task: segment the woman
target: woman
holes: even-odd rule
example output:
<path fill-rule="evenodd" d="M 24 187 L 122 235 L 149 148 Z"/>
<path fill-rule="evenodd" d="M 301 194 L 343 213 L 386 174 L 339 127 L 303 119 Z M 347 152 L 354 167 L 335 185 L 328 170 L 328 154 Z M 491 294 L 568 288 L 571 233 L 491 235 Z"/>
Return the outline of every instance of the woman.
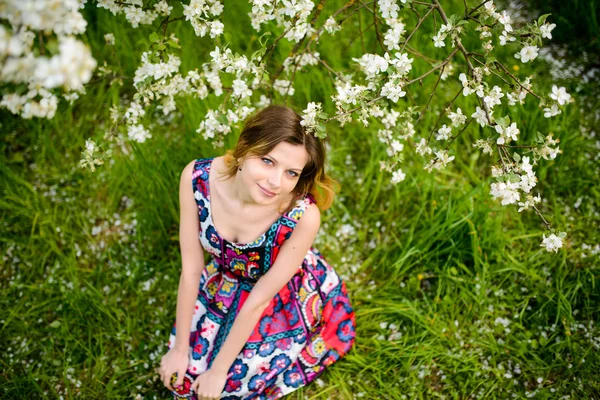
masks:
<path fill-rule="evenodd" d="M 270 106 L 247 119 L 234 150 L 221 157 L 203 158 L 190 162 L 182 172 L 180 186 L 180 241 L 182 268 L 178 289 L 176 321 L 171 332 L 167 353 L 162 357 L 159 372 L 162 381 L 176 398 L 203 399 L 278 399 L 316 379 L 325 369 L 351 350 L 355 337 L 355 321 L 345 284 L 312 245 L 320 225 L 320 211 L 328 208 L 333 200 L 332 180 L 325 175 L 325 149 L 321 140 L 306 132 L 297 113 L 283 106 Z M 204 250 L 211 255 L 209 262 L 204 264 Z"/>

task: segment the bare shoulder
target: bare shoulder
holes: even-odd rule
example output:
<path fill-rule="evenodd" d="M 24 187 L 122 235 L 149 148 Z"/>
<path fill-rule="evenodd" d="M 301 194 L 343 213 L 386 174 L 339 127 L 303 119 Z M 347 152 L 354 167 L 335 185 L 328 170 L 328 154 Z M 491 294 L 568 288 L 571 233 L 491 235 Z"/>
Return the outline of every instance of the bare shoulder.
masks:
<path fill-rule="evenodd" d="M 300 228 L 302 230 L 308 232 L 316 233 L 320 227 L 321 217 L 320 209 L 318 207 L 315 203 L 313 203 L 306 207 L 304 214 L 300 219 L 297 225 L 296 229 Z"/>
<path fill-rule="evenodd" d="M 185 179 L 189 178 L 190 182 L 192 178 L 192 172 L 193 174 L 194 167 L 196 160 L 193 160 L 187 164 L 184 168 L 181 175 L 182 180 Z"/>

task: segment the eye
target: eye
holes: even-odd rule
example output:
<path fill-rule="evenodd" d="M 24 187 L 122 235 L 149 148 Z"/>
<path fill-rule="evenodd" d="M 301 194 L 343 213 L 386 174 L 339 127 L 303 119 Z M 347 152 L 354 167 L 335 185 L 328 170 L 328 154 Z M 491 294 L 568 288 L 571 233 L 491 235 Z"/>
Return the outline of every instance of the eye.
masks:
<path fill-rule="evenodd" d="M 272 163 L 272 161 L 270 159 L 262 157 L 264 158 L 260 159 L 268 165 L 271 165 Z M 291 173 L 290 176 L 295 178 L 299 176 L 299 174 L 293 171 L 287 171 Z"/>

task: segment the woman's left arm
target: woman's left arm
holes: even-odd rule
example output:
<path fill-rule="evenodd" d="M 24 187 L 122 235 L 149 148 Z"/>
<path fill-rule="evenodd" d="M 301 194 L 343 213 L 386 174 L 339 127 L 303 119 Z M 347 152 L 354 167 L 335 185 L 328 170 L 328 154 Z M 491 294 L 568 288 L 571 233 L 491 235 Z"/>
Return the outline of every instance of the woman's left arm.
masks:
<path fill-rule="evenodd" d="M 239 312 L 222 347 L 214 360 L 210 369 L 196 379 L 198 394 L 211 397 L 220 395 L 224 387 L 228 371 L 250 336 L 260 317 L 273 298 L 292 278 L 302 263 L 315 238 L 320 226 L 320 211 L 316 205 L 308 207 L 292 233 L 291 237 L 285 241 L 280 250 L 274 263 L 267 273 L 258 280 Z M 205 389 L 211 391 L 205 393 Z"/>

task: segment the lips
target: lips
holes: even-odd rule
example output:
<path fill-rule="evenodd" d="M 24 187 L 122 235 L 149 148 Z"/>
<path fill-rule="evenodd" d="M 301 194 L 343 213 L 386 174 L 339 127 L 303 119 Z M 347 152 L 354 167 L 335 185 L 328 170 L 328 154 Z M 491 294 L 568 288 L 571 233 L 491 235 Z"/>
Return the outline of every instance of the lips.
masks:
<path fill-rule="evenodd" d="M 270 196 L 274 196 L 277 194 L 272 192 L 271 192 L 263 188 L 262 186 L 258 185 L 259 187 L 266 195 Z"/>

